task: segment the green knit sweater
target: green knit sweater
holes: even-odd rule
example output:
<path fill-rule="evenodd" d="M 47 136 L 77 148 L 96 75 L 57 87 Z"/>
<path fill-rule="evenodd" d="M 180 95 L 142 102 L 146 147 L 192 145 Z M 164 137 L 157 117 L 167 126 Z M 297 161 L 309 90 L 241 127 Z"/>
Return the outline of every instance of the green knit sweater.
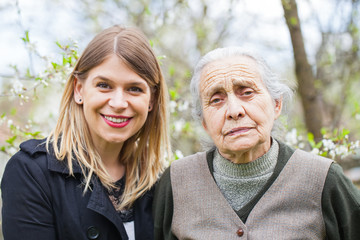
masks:
<path fill-rule="evenodd" d="M 215 150 L 213 164 L 214 170 L 213 175 L 220 190 L 234 210 L 238 211 L 252 199 L 261 189 L 266 183 L 274 171 L 278 156 L 278 151 L 279 147 L 277 141 L 273 140 L 269 151 L 254 161 L 244 164 L 235 164 L 221 156 L 219 152 Z"/>

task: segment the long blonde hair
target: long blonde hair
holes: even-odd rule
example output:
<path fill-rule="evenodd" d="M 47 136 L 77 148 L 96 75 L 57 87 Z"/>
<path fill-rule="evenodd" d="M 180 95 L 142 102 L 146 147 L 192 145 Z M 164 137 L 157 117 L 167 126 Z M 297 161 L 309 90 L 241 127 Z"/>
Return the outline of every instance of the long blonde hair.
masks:
<path fill-rule="evenodd" d="M 125 28 L 116 25 L 100 32 L 88 45 L 83 52 L 66 84 L 60 106 L 59 118 L 56 126 L 49 136 L 46 143 L 48 151 L 50 146 L 54 149 L 54 153 L 59 161 L 66 161 L 71 175 L 73 175 L 73 165 L 75 160 L 80 165 L 85 179 L 84 194 L 90 187 L 91 180 L 95 174 L 107 189 L 113 188 L 114 184 L 93 144 L 89 129 L 84 117 L 82 105 L 76 104 L 74 100 L 74 79 L 86 80 L 90 70 L 99 65 L 111 54 L 116 54 L 131 69 L 147 82 L 151 90 L 151 98 L 153 102 L 153 108 L 150 112 L 144 125 L 135 135 L 126 140 L 120 153 L 120 160 L 126 167 L 126 183 L 121 203 L 117 209 L 129 208 L 134 202 L 138 198 L 153 186 L 163 169 L 165 162 L 165 158 L 171 154 L 168 133 L 168 116 L 167 105 L 168 91 L 157 59 L 146 37 L 138 30 L 134 28 Z"/>

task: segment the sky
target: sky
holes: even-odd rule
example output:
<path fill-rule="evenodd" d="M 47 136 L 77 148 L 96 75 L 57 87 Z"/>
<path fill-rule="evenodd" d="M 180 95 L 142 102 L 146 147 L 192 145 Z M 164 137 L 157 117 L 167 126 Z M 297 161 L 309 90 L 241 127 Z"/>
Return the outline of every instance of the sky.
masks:
<path fill-rule="evenodd" d="M 20 68 L 28 66 L 29 60 L 29 56 L 21 39 L 25 30 L 30 30 L 30 40 L 34 43 L 41 54 L 49 56 L 56 55 L 56 48 L 55 41 L 67 41 L 71 39 L 79 40 L 79 47 L 81 48 L 90 40 L 86 32 L 89 31 L 89 27 L 83 25 L 82 21 L 76 16 L 77 1 L 62 1 L 54 0 L 50 1 L 42 0 L 18 0 L 19 6 L 17 7 L 14 0 L 2 0 L 0 3 L 0 37 L 0 49 L 1 53 L 0 64 L 0 75 L 12 74 L 14 72 L 8 65 L 16 65 Z M 253 31 L 255 27 L 261 29 L 256 31 L 257 36 L 262 39 L 269 39 L 269 44 L 274 41 L 286 46 L 290 44 L 289 34 L 284 24 L 279 27 L 279 21 L 282 17 L 282 8 L 280 0 L 242 0 L 235 11 L 239 13 L 239 18 L 242 21 L 253 21 L 246 26 L 254 26 L 248 31 Z M 243 8 L 246 8 L 249 13 L 253 13 L 262 18 L 262 26 L 257 26 L 253 18 L 241 18 L 240 14 L 243 12 Z M 215 1 L 211 12 L 215 16 L 218 14 L 224 14 L 225 6 L 222 6 L 221 1 Z M 301 11 L 302 18 L 306 19 L 311 12 L 305 7 L 303 7 L 305 0 L 298 0 Z M 311 2 L 316 5 L 327 0 L 314 0 Z M 235 44 L 239 39 L 234 38 L 227 43 L 230 44 Z M 307 32 L 311 32 L 311 27 L 307 26 Z M 196 7 L 196 1 L 189 2 Z M 326 12 L 327 8 L 322 5 L 320 6 Z M 22 11 L 18 14 L 19 7 Z M 315 38 L 314 34 L 308 34 Z M 268 21 L 268 25 L 263 23 Z"/>
<path fill-rule="evenodd" d="M 11 66 L 15 65 L 23 73 L 29 66 L 29 62 L 34 62 L 30 69 L 33 73 L 37 73 L 45 69 L 44 62 L 35 56 L 30 56 L 22 40 L 25 30 L 29 30 L 31 42 L 35 44 L 40 54 L 54 59 L 59 57 L 59 49 L 54 42 L 58 41 L 62 43 L 77 40 L 80 52 L 93 36 L 92 26 L 84 24 L 80 16 L 82 10 L 79 1 L 41 0 L 0 0 L 0 6 L 0 81 L 7 81 L 2 76 L 14 75 L 14 70 Z M 280 0 L 238 0 L 238 4 L 234 11 L 238 16 L 231 26 L 232 37 L 225 42 L 226 45 L 236 45 L 240 43 L 253 48 L 262 53 L 270 65 L 277 71 L 284 71 L 291 67 L 293 59 L 289 33 L 283 18 L 283 11 Z M 330 27 L 336 28 L 336 23 L 333 27 L 325 24 L 336 15 L 341 19 L 341 14 L 333 14 L 334 9 L 328 0 L 297 0 L 299 12 L 303 26 L 303 33 L 306 40 L 310 63 L 314 61 L 312 54 L 319 45 L 320 39 L 317 29 L 311 17 L 313 13 L 309 7 L 309 2 L 316 9 L 322 28 L 326 29 Z M 209 7 L 209 13 L 215 17 L 226 13 L 225 1 L 209 0 L 214 2 Z M 112 14 L 116 17 L 115 22 L 121 22 L 126 21 L 121 14 Z M 197 1 L 189 1 L 190 7 L 196 9 Z M 238 34 L 240 28 L 244 33 Z M 1 85 L 0 83 L 0 92 L 2 92 Z M 111 11 L 111 5 L 108 10 Z"/>

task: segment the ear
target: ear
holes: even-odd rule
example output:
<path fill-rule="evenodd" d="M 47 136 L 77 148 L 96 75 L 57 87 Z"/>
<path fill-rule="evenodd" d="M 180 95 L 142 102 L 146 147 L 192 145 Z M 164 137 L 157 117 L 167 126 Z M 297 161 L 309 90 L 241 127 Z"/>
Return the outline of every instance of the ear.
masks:
<path fill-rule="evenodd" d="M 203 127 L 207 133 L 207 131 L 208 131 L 206 123 L 204 119 L 204 117 L 201 122 Z"/>
<path fill-rule="evenodd" d="M 77 104 L 81 105 L 83 104 L 82 93 L 83 86 L 83 82 L 79 80 L 75 77 L 74 78 L 74 100 Z"/>
<path fill-rule="evenodd" d="M 275 100 L 275 109 L 274 107 L 275 113 L 275 119 L 276 119 L 280 116 L 282 109 L 282 99 L 283 101 L 282 97 L 279 99 Z"/>
<path fill-rule="evenodd" d="M 155 92 L 156 90 L 155 89 L 150 87 L 150 92 L 151 92 L 149 104 L 148 108 L 148 112 L 152 111 L 154 104 L 154 97 L 156 92 Z"/>
<path fill-rule="evenodd" d="M 152 111 L 154 103 L 153 99 L 151 98 L 149 103 L 148 112 Z"/>

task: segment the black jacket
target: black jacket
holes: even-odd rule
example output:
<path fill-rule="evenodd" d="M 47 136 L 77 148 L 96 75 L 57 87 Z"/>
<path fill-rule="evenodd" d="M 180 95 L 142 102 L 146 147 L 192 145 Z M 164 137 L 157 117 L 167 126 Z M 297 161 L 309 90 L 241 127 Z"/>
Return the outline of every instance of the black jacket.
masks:
<path fill-rule="evenodd" d="M 83 194 L 82 176 L 80 167 L 74 164 L 74 173 L 75 177 L 69 176 L 69 171 L 65 163 L 57 160 L 53 154 L 47 153 L 43 140 L 30 140 L 20 145 L 20 151 L 13 156 L 7 164 L 1 184 L 1 191 L 3 203 L 2 214 L 4 240 L 21 239 L 67 240 L 96 239 L 128 239 L 124 226 L 118 214 L 112 204 L 106 190 L 96 177 L 92 184 L 92 190 Z M 135 235 L 137 240 L 153 239 L 153 222 L 151 212 L 153 194 L 151 190 L 137 200 L 134 205 Z"/>

